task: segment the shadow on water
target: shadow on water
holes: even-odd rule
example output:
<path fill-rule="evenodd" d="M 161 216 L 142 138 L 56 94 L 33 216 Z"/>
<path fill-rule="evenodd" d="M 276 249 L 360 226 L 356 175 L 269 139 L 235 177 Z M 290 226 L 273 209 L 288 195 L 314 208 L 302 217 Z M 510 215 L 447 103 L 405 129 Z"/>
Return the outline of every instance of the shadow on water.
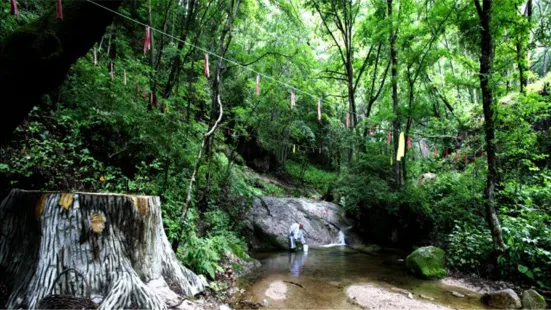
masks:
<path fill-rule="evenodd" d="M 405 255 L 398 251 L 390 251 L 367 254 L 355 250 L 348 247 L 340 246 L 312 248 L 307 253 L 300 251 L 295 253 L 289 252 L 252 253 L 253 257 L 261 262 L 262 266 L 240 279 L 239 284 L 246 292 L 240 299 L 262 304 L 266 300 L 269 308 L 291 309 L 322 308 L 328 309 L 345 308 L 352 309 L 357 307 L 348 302 L 345 292 L 346 288 L 353 284 L 370 283 L 389 290 L 394 287 L 405 289 L 413 293 L 417 300 L 421 294 L 435 298 L 435 303 L 458 309 L 486 309 L 479 301 L 481 294 L 467 290 L 463 288 L 444 285 L 441 281 L 431 281 L 421 280 L 408 274 L 404 263 Z M 273 300 L 266 296 L 266 292 L 274 282 L 280 282 L 287 283 L 284 300 Z M 457 291 L 467 296 L 464 298 L 458 298 L 451 295 L 451 291 Z"/>

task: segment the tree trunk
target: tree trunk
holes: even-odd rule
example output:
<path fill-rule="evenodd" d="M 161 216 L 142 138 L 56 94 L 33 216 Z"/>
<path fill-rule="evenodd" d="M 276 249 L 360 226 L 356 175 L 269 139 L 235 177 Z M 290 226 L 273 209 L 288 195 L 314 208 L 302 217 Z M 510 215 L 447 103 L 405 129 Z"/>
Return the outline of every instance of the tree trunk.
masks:
<path fill-rule="evenodd" d="M 492 74 L 493 66 L 493 51 L 494 45 L 490 26 L 491 24 L 492 4 L 492 0 L 483 0 L 482 7 L 479 0 L 474 0 L 479 17 L 481 29 L 481 44 L 480 67 L 480 73 L 479 77 L 483 103 L 485 138 L 488 170 L 487 177 L 487 182 L 485 190 L 485 197 L 486 219 L 491 230 L 493 241 L 495 245 L 502 249 L 506 247 L 503 241 L 502 232 L 495 207 L 495 193 L 499 178 L 498 174 L 496 154 L 493 101 L 493 90 L 489 82 Z"/>
<path fill-rule="evenodd" d="M 394 118 L 392 123 L 393 139 L 393 151 L 391 152 L 391 156 L 395 155 L 398 148 L 398 142 L 400 126 L 400 121 L 398 107 L 398 96 L 397 73 L 397 53 L 395 44 L 397 32 L 391 26 L 390 38 L 389 36 L 390 48 L 391 76 L 392 96 L 392 103 Z M 401 174 L 400 163 L 393 159 L 393 165 L 395 188 L 398 189 L 401 187 Z M 387 0 L 387 12 L 390 22 L 393 23 L 392 18 L 392 0 Z"/>
<path fill-rule="evenodd" d="M 0 44 L 0 92 L 3 97 L 3 110 L 6 111 L 0 119 L 0 144 L 4 143 L 16 128 L 24 119 L 34 106 L 40 103 L 42 96 L 59 87 L 64 80 L 70 68 L 80 57 L 84 56 L 103 35 L 107 26 L 113 22 L 113 13 L 88 1 L 75 1 L 67 3 L 64 7 L 64 21 L 58 21 L 53 8 L 43 16 L 27 25 L 19 28 L 5 38 Z M 123 0 L 102 1 L 101 5 L 113 10 L 117 10 Z"/>
<path fill-rule="evenodd" d="M 99 304 L 99 309 L 133 308 L 162 309 L 176 306 L 187 296 L 195 295 L 204 289 L 200 278 L 180 264 L 171 248 L 164 231 L 159 197 L 107 194 L 40 192 L 14 189 L 0 206 L 0 280 L 8 289 L 9 296 L 5 308 L 37 308 L 46 295 L 81 295 L 87 290 L 87 297 Z M 69 269 L 74 269 L 83 279 L 66 272 L 56 283 L 57 276 Z M 175 298 L 167 298 L 168 292 Z"/>
<path fill-rule="evenodd" d="M 549 58 L 548 52 L 549 52 L 548 48 L 546 47 L 544 51 L 543 71 L 542 77 L 545 77 L 547 73 Z"/>

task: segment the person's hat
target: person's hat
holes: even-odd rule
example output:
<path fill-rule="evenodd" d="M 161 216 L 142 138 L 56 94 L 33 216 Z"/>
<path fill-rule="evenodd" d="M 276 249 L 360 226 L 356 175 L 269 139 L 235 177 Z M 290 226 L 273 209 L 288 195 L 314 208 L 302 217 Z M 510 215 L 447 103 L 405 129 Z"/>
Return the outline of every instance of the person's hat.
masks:
<path fill-rule="evenodd" d="M 303 228 L 304 226 L 301 222 L 299 225 L 300 228 Z"/>

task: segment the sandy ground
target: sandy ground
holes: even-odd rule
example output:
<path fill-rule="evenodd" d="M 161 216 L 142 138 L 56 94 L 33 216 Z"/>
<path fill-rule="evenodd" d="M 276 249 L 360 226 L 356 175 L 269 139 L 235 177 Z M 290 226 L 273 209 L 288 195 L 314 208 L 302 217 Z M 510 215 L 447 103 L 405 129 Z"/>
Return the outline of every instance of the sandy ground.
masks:
<path fill-rule="evenodd" d="M 280 281 L 274 281 L 276 282 L 272 282 L 268 288 L 265 293 L 266 296 L 274 300 L 282 300 L 287 298 L 287 286 L 284 282 Z"/>
<path fill-rule="evenodd" d="M 424 301 L 409 298 L 402 294 L 394 292 L 369 284 L 359 284 L 350 286 L 346 289 L 346 293 L 350 301 L 365 308 L 374 310 L 403 309 L 405 310 L 410 309 L 437 310 L 446 310 L 453 309 Z"/>

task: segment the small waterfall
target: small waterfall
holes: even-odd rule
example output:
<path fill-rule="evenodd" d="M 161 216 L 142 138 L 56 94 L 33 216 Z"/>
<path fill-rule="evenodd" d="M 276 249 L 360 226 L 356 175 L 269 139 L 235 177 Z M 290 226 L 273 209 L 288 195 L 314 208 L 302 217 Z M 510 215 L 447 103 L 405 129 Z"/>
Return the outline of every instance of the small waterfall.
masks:
<path fill-rule="evenodd" d="M 346 245 L 345 240 L 345 235 L 343 231 L 341 230 L 339 230 L 338 234 L 334 242 L 326 245 L 321 246 L 323 247 L 327 247 L 340 246 Z"/>
<path fill-rule="evenodd" d="M 341 245 L 345 245 L 345 236 L 343 231 L 341 230 L 339 230 L 337 240 L 337 244 Z"/>

